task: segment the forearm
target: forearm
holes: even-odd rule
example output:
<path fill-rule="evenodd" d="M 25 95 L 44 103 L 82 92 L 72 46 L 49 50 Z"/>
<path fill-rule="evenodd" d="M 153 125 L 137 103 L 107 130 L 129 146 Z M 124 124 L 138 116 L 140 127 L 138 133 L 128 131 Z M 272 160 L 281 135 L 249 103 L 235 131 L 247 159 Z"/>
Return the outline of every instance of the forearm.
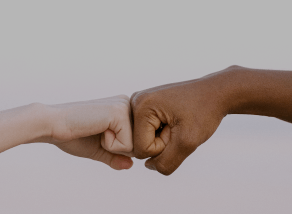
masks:
<path fill-rule="evenodd" d="M 8 110 L 2 111 L 0 113 L 0 153 L 8 149 L 16 146 L 22 144 L 36 142 L 40 141 L 44 138 L 50 135 L 49 123 L 48 122 L 49 118 L 46 111 L 46 107 L 41 104 L 32 104 L 20 107 Z"/>
<path fill-rule="evenodd" d="M 228 107 L 228 114 L 248 114 L 275 117 L 288 122 L 292 122 L 292 71 L 281 71 L 265 70 L 251 69 L 239 67 L 235 67 L 222 74 L 226 79 L 225 93 L 226 95 L 226 104 Z"/>

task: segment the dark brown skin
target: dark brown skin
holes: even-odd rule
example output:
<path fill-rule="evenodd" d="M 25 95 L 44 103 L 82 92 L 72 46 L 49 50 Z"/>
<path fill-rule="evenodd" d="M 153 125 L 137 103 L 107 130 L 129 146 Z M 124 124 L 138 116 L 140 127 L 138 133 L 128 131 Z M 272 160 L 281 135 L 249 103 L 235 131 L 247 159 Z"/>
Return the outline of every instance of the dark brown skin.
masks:
<path fill-rule="evenodd" d="M 206 76 L 202 78 L 184 82 L 165 85 L 137 92 L 132 95 L 131 102 L 133 116 L 134 130 L 133 138 L 134 142 L 134 151 L 135 157 L 142 159 L 151 157 L 145 164 L 147 168 L 155 170 L 165 175 L 169 175 L 174 172 L 187 157 L 199 146 L 210 138 L 219 126 L 223 118 L 229 114 L 249 114 L 275 117 L 288 122 L 292 122 L 292 71 L 279 71 L 252 69 L 236 66 L 232 66 L 220 71 Z"/>

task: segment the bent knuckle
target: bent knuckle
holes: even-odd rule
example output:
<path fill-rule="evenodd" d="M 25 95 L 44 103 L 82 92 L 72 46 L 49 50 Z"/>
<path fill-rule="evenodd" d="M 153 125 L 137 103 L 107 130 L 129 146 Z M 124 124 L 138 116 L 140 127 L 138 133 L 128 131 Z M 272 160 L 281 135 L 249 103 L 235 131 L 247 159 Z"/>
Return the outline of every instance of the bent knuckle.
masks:
<path fill-rule="evenodd" d="M 115 116 L 119 117 L 120 118 L 124 118 L 126 116 L 127 119 L 129 116 L 130 106 L 125 103 L 121 102 L 114 105 L 114 110 Z"/>
<path fill-rule="evenodd" d="M 133 151 L 133 144 L 129 144 L 128 146 L 127 144 L 123 150 L 123 152 L 127 152 L 128 153 Z"/>
<path fill-rule="evenodd" d="M 106 150 L 110 152 L 112 152 L 112 142 L 111 142 L 107 140 L 106 140 L 102 143 L 102 147 Z"/>
<path fill-rule="evenodd" d="M 135 92 L 131 95 L 130 101 L 131 105 L 135 100 L 136 95 L 140 92 Z"/>
<path fill-rule="evenodd" d="M 146 152 L 140 149 L 138 149 L 134 147 L 133 151 L 135 158 L 140 159 L 144 159 L 149 157 L 150 156 L 146 154 L 148 153 L 144 153 Z"/>
<path fill-rule="evenodd" d="M 118 97 L 127 101 L 130 101 L 130 99 L 127 95 L 123 94 L 119 94 L 121 95 L 118 95 Z"/>
<path fill-rule="evenodd" d="M 132 95 L 131 101 L 131 105 L 134 111 L 135 110 L 140 109 L 140 108 L 153 103 L 155 99 L 155 95 L 153 93 L 143 92 L 136 92 L 136 93 Z"/>

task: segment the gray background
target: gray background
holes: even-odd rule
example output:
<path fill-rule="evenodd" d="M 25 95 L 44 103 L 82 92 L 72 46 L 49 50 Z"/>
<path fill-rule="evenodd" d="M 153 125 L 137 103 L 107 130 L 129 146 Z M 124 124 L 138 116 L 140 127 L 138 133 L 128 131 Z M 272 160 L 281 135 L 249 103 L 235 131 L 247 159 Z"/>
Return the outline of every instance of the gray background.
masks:
<path fill-rule="evenodd" d="M 281 69 L 292 70 L 292 39 L 291 23 L 292 17 L 290 1 L 247 0 L 243 1 L 206 1 L 150 1 L 98 1 L 52 0 L 48 1 L 14 0 L 0 0 L 0 87 L 1 95 L 0 110 L 36 102 L 51 104 L 100 98 L 120 94 L 130 95 L 136 91 L 163 84 L 197 78 L 222 69 L 233 64 L 255 68 Z M 217 213 L 221 214 L 242 213 L 291 213 L 292 175 L 291 156 L 292 152 L 291 135 L 291 124 L 271 118 L 252 116 L 233 115 L 227 117 L 212 138 L 193 153 L 173 175 L 166 177 L 144 168 L 144 161 L 134 159 L 134 167 L 128 171 L 115 171 L 101 163 L 68 155 L 52 145 L 42 144 L 33 144 L 16 147 L 0 154 L 0 214 L 28 213 L 71 213 Z"/>

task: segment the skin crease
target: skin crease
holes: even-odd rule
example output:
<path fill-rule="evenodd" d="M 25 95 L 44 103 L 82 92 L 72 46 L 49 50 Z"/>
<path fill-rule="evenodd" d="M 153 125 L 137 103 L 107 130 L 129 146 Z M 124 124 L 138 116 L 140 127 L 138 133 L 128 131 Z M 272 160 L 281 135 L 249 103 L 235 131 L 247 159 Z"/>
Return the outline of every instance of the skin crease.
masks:
<path fill-rule="evenodd" d="M 169 175 L 174 172 L 187 157 L 199 146 L 210 138 L 219 126 L 223 118 L 229 114 L 249 114 L 275 117 L 288 122 L 292 122 L 292 71 L 279 71 L 252 69 L 236 66 L 231 66 L 221 71 L 211 74 L 199 79 L 178 83 L 170 84 L 149 89 L 134 93 L 131 98 L 131 102 L 133 122 L 133 129 L 134 153 L 135 157 L 142 159 L 150 157 L 145 164 L 147 168 L 157 171 L 165 175 Z M 164 127 L 158 136 L 157 131 L 162 123 Z"/>
<path fill-rule="evenodd" d="M 129 98 L 124 94 L 119 96 L 89 101 L 52 105 L 34 104 L 0 112 L 0 152 L 4 151 L 17 145 L 36 142 L 44 142 L 54 144 L 62 150 L 68 153 L 76 156 L 88 158 L 102 162 L 117 170 L 124 169 L 129 169 L 133 164 L 131 158 L 126 156 L 133 156 L 131 152 L 133 148 L 132 139 L 132 132 L 130 120 L 130 109 Z"/>

